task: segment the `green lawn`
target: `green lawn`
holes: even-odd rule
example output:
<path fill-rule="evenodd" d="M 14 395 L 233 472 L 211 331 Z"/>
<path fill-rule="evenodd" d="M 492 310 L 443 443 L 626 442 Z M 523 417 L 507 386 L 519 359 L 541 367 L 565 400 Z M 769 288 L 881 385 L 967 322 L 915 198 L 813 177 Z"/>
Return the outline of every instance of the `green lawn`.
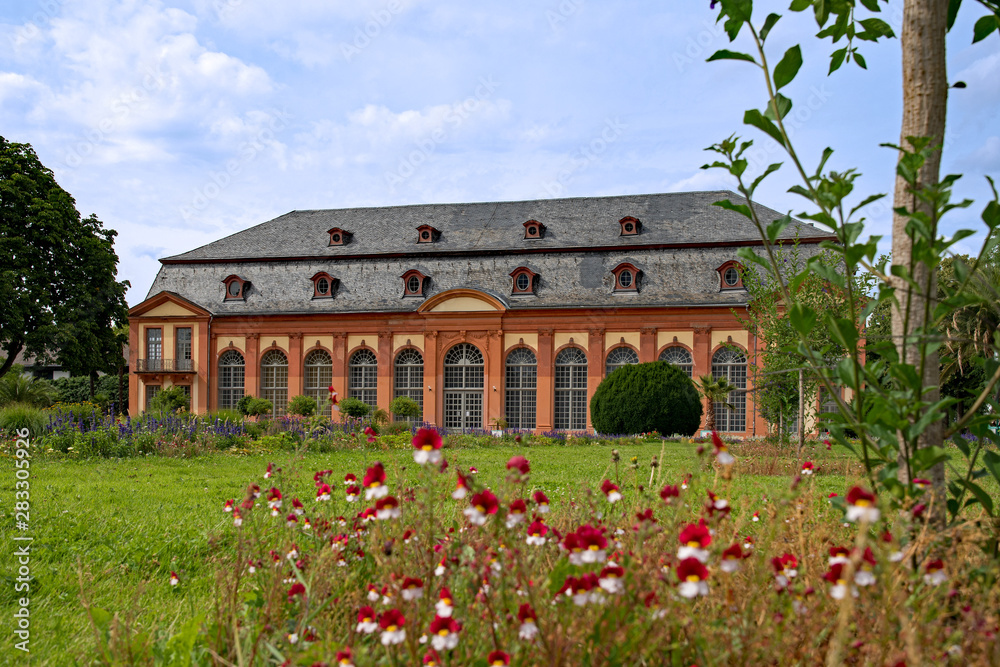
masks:
<path fill-rule="evenodd" d="M 231 520 L 221 510 L 226 498 L 240 498 L 251 481 L 268 488 L 262 474 L 270 460 L 283 469 L 282 489 L 293 489 L 308 506 L 313 496 L 312 472 L 329 468 L 335 472 L 330 482 L 338 484 L 347 471 L 362 476 L 367 465 L 378 458 L 385 462 L 390 484 L 417 472 L 409 450 L 385 451 L 356 451 L 296 456 L 286 452 L 249 456 L 214 454 L 188 459 L 152 458 L 97 460 L 38 459 L 31 466 L 31 497 L 32 573 L 36 578 L 31 591 L 31 664 L 85 664 L 95 642 L 81 602 L 81 577 L 88 601 L 148 631 L 164 631 L 211 607 L 215 555 L 227 547 L 230 531 L 222 530 Z M 490 487 L 504 479 L 506 461 L 515 454 L 524 454 L 532 464 L 530 486 L 544 489 L 555 505 L 582 498 L 605 477 L 616 477 L 609 445 L 575 445 L 539 447 L 505 447 L 446 450 L 452 465 L 477 466 L 480 478 Z M 659 484 L 680 482 L 683 475 L 699 467 L 693 445 L 685 443 L 645 443 L 620 447 L 619 478 L 627 495 L 638 480 L 648 482 L 651 456 L 662 456 Z M 730 493 L 738 512 L 760 507 L 760 498 L 788 488 L 788 476 L 741 475 L 733 480 Z M 14 520 L 11 501 L 5 503 L 0 526 L 8 554 L 3 558 L 0 603 L 4 617 L 11 620 L 16 603 L 13 578 L 16 567 L 13 552 Z M 845 491 L 844 477 L 831 474 L 817 478 L 817 492 Z M 8 633 L 0 651 L 4 664 L 23 663 L 23 654 L 13 649 L 14 641 Z M 12 460 L 2 460 L 4 498 L 10 498 L 15 481 Z M 184 585 L 174 590 L 167 584 L 171 569 L 180 573 Z M 703 503 L 703 485 L 691 499 L 690 503 Z M 631 471 L 629 460 L 638 457 L 639 471 Z M 841 462 L 825 452 L 833 469 Z"/>

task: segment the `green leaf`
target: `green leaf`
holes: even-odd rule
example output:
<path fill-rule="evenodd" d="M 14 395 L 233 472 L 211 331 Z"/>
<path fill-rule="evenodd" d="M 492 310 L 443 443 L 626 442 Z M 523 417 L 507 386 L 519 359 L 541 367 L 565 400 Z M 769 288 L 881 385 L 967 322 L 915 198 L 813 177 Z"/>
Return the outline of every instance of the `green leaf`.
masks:
<path fill-rule="evenodd" d="M 776 93 L 774 101 L 768 105 L 764 115 L 770 120 L 777 120 L 778 117 L 785 118 L 792 107 L 792 101 L 780 93 Z M 774 114 L 774 107 L 777 106 L 778 114 Z"/>
<path fill-rule="evenodd" d="M 795 329 L 804 336 L 808 336 L 815 327 L 817 320 L 817 313 L 813 310 L 800 303 L 794 303 L 789 311 L 789 319 Z"/>
<path fill-rule="evenodd" d="M 793 221 L 790 215 L 786 214 L 786 215 L 770 223 L 766 229 L 767 237 L 771 243 L 775 243 L 778 238 L 781 234 L 788 226 Z"/>
<path fill-rule="evenodd" d="M 763 131 L 783 147 L 785 147 L 784 139 L 779 129 L 768 119 L 756 109 L 751 109 L 746 111 L 743 120 L 744 124 L 753 126 Z"/>
<path fill-rule="evenodd" d="M 960 8 L 962 0 L 950 0 L 948 9 L 947 26 L 947 30 L 950 31 L 954 24 Z"/>
<path fill-rule="evenodd" d="M 895 37 L 894 33 L 890 26 L 884 21 L 878 18 L 868 18 L 860 21 L 861 24 L 865 29 L 869 33 L 876 37 Z"/>
<path fill-rule="evenodd" d="M 991 230 L 997 228 L 1000 223 L 1000 206 L 996 200 L 988 202 L 982 214 L 982 219 Z"/>
<path fill-rule="evenodd" d="M 723 201 L 714 202 L 713 205 L 736 212 L 751 220 L 753 219 L 752 213 L 748 205 L 742 204 L 735 204 L 729 200 L 721 200 Z"/>
<path fill-rule="evenodd" d="M 980 18 L 976 23 L 974 27 L 974 33 L 972 43 L 976 43 L 984 39 L 995 30 L 998 28 L 998 20 L 997 15 L 989 14 Z"/>
<path fill-rule="evenodd" d="M 762 43 L 765 39 L 766 40 L 768 34 L 781 17 L 781 15 L 775 13 L 771 13 L 766 17 L 765 22 L 760 31 L 760 39 Z"/>
<path fill-rule="evenodd" d="M 993 451 L 988 450 L 984 452 L 984 463 L 989 471 L 997 482 L 1000 483 L 1000 455 Z"/>
<path fill-rule="evenodd" d="M 773 163 L 768 166 L 762 174 L 755 178 L 750 187 L 749 190 L 751 197 L 758 186 L 766 177 L 781 167 L 782 163 Z"/>
<path fill-rule="evenodd" d="M 870 11 L 877 13 L 881 11 L 880 7 L 878 5 L 878 0 L 860 0 L 863 6 Z"/>
<path fill-rule="evenodd" d="M 787 50 L 785 54 L 774 70 L 774 81 L 775 89 L 778 90 L 788 84 L 794 79 L 802 64 L 802 58 L 800 46 L 797 44 Z"/>
<path fill-rule="evenodd" d="M 744 53 L 721 49 L 712 54 L 707 60 L 706 62 L 710 62 L 718 60 L 739 60 L 746 61 L 757 64 L 756 60 L 751 55 Z"/>
<path fill-rule="evenodd" d="M 837 50 L 831 55 L 831 63 L 828 75 L 839 69 L 843 63 L 847 52 L 847 46 Z"/>
<path fill-rule="evenodd" d="M 959 479 L 958 482 L 972 493 L 977 501 L 981 504 L 990 516 L 993 516 L 994 511 L 994 507 L 992 499 L 990 496 L 982 487 L 975 483 L 964 479 Z"/>
<path fill-rule="evenodd" d="M 790 11 L 799 12 L 803 11 L 808 8 L 812 4 L 812 0 L 793 0 L 790 6 Z"/>
<path fill-rule="evenodd" d="M 852 53 L 854 61 L 858 64 L 857 65 L 863 69 L 867 69 L 866 62 L 862 55 L 855 50 Z"/>

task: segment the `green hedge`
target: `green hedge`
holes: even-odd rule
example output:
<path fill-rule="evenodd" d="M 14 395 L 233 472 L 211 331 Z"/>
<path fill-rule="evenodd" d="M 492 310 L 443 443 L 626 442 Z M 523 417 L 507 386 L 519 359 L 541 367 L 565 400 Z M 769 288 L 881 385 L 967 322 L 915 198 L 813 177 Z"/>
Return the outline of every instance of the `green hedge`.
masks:
<path fill-rule="evenodd" d="M 666 362 L 656 362 L 624 366 L 614 371 L 598 386 L 590 404 L 592 423 L 597 433 L 612 434 L 637 434 L 656 431 L 665 436 L 675 435 L 690 436 L 699 428 L 703 409 L 700 397 L 691 379 L 681 369 Z"/>

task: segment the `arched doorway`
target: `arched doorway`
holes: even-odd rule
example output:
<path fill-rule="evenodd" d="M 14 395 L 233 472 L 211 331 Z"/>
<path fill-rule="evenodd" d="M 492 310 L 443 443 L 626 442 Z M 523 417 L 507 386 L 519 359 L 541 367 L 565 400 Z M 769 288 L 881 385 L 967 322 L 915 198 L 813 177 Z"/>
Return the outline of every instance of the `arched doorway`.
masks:
<path fill-rule="evenodd" d="M 444 357 L 444 424 L 446 428 L 464 429 L 483 429 L 484 358 L 479 349 L 470 343 L 461 343 L 451 348 Z"/>

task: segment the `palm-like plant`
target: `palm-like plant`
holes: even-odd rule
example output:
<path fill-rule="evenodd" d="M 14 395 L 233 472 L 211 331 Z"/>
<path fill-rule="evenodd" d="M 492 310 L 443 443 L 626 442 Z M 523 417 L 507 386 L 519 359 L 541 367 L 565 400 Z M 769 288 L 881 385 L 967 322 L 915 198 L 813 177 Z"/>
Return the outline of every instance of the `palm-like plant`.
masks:
<path fill-rule="evenodd" d="M 995 336 L 1000 330 L 1000 264 L 992 261 L 988 261 L 980 265 L 965 285 L 965 294 L 972 299 L 973 303 L 955 311 L 950 319 L 944 323 L 948 358 L 942 370 L 942 376 L 949 376 L 956 372 L 964 372 L 966 366 L 976 357 L 992 357 L 996 351 Z"/>
<path fill-rule="evenodd" d="M 715 408 L 715 403 L 723 403 L 728 407 L 732 407 L 726 400 L 731 392 L 738 388 L 731 384 L 726 377 L 714 378 L 710 375 L 704 375 L 699 377 L 695 385 L 700 394 L 709 400 L 705 415 L 705 427 L 709 430 L 715 430 L 715 423 L 716 419 Z"/>
<path fill-rule="evenodd" d="M 7 373 L 0 381 L 0 406 L 18 403 L 38 407 L 50 407 L 58 397 L 55 388 L 47 381 L 38 379 L 22 373 L 16 373 L 12 371 Z"/>

